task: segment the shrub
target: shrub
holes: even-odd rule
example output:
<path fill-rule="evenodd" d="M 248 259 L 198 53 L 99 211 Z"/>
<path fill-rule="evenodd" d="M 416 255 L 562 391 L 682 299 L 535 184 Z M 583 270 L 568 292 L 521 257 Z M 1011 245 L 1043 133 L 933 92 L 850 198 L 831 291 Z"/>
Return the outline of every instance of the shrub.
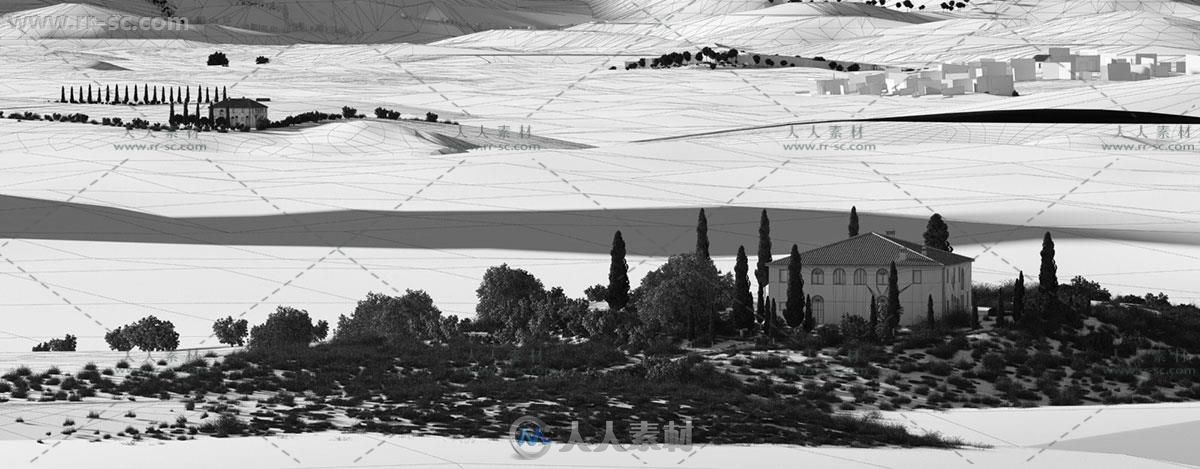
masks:
<path fill-rule="evenodd" d="M 219 51 L 213 53 L 208 56 L 207 63 L 208 66 L 229 66 L 229 61 L 225 54 Z"/>
<path fill-rule="evenodd" d="M 928 372 L 937 376 L 949 376 L 953 371 L 953 367 L 947 362 L 939 360 L 936 360 L 927 362 L 926 368 Z"/>
<path fill-rule="evenodd" d="M 255 61 L 257 65 L 268 64 L 270 61 L 270 59 L 264 56 L 258 56 Z"/>
<path fill-rule="evenodd" d="M 121 369 L 126 369 L 130 368 L 130 365 L 128 361 L 124 360 L 119 360 L 116 365 L 116 368 Z"/>

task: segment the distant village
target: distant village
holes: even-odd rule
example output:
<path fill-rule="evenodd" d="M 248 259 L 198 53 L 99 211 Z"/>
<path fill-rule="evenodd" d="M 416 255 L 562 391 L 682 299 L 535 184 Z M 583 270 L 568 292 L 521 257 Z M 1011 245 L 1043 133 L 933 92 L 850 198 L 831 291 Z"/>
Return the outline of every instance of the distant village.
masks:
<path fill-rule="evenodd" d="M 1200 73 L 1200 56 L 1187 55 L 1182 61 L 1169 61 L 1153 53 L 1138 53 L 1132 56 L 1118 56 L 1095 54 L 1074 54 L 1067 48 L 1049 48 L 1049 53 L 1027 58 L 1016 58 L 1004 61 L 985 58 L 965 63 L 945 63 L 934 65 L 932 69 L 916 71 L 878 71 L 853 74 L 846 78 L 817 79 L 811 93 L 815 95 L 839 95 L 856 94 L 908 96 L 940 95 L 951 96 L 973 93 L 982 93 L 1003 96 L 1019 96 L 1014 83 L 1047 80 L 1118 81 L 1135 81 L 1174 76 L 1190 73 Z"/>

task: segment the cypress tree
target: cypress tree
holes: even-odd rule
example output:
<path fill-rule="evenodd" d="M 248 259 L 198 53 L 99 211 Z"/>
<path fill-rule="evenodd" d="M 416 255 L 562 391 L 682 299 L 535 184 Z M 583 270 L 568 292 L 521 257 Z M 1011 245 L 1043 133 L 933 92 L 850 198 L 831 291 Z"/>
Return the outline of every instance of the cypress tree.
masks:
<path fill-rule="evenodd" d="M 87 98 L 87 103 L 89 104 L 93 104 L 94 102 L 92 90 L 92 85 L 90 84 L 88 85 Z"/>
<path fill-rule="evenodd" d="M 139 100 L 138 90 L 135 85 L 133 89 L 134 90 L 133 101 L 134 104 L 138 104 Z"/>
<path fill-rule="evenodd" d="M 702 259 L 710 259 L 708 232 L 707 225 L 707 220 L 705 210 L 701 207 L 699 214 L 697 228 L 696 255 Z"/>
<path fill-rule="evenodd" d="M 172 103 L 169 103 L 169 114 L 168 125 L 170 125 L 174 124 L 175 118 L 175 106 L 174 102 L 170 102 Z"/>
<path fill-rule="evenodd" d="M 104 101 L 106 104 L 110 104 L 112 102 L 111 99 L 110 86 L 106 84 L 106 87 Z"/>
<path fill-rule="evenodd" d="M 928 297 L 927 306 L 927 321 L 932 328 L 936 323 L 934 308 L 934 304 L 933 299 L 931 293 Z"/>
<path fill-rule="evenodd" d="M 768 337 L 773 337 L 774 332 L 773 329 L 773 323 L 775 322 L 778 315 L 778 310 L 776 301 L 773 297 L 770 302 L 770 308 L 767 316 L 764 321 L 764 334 Z"/>
<path fill-rule="evenodd" d="M 158 87 L 157 87 L 152 90 L 151 102 L 157 104 L 158 100 Z"/>
<path fill-rule="evenodd" d="M 169 95 L 168 97 L 170 102 L 174 105 L 176 97 L 175 99 L 174 89 L 169 89 Z"/>
<path fill-rule="evenodd" d="M 76 102 L 74 88 L 73 86 L 72 89 L 70 91 L 70 98 L 69 102 L 71 103 L 75 103 Z"/>
<path fill-rule="evenodd" d="M 1060 310 L 1057 295 L 1058 286 L 1057 269 L 1055 258 L 1055 245 L 1050 233 L 1046 232 L 1043 239 L 1042 248 L 1040 253 L 1041 259 L 1038 288 L 1038 303 L 1041 309 L 1040 315 L 1043 320 L 1049 322 L 1051 327 L 1055 327 L 1061 323 Z"/>
<path fill-rule="evenodd" d="M 758 258 L 755 273 L 757 284 L 759 297 L 763 297 L 769 278 L 769 270 L 767 266 L 772 260 L 769 218 L 765 209 L 761 212 L 759 232 Z M 766 316 L 763 314 L 764 321 Z"/>
<path fill-rule="evenodd" d="M 849 237 L 854 237 L 859 235 L 859 218 L 856 210 L 856 206 L 852 206 L 850 214 L 850 219 L 848 227 L 848 233 Z"/>
<path fill-rule="evenodd" d="M 902 309 L 899 298 L 898 275 L 896 266 L 894 260 L 890 264 L 888 283 L 887 305 L 886 307 L 884 332 L 883 337 L 885 341 L 891 341 L 898 326 Z"/>
<path fill-rule="evenodd" d="M 1015 322 L 1022 322 L 1024 315 L 1025 282 L 1023 274 L 1023 271 L 1021 271 L 1017 280 L 1014 285 L 1013 302 L 1013 308 L 1012 315 Z"/>
<path fill-rule="evenodd" d="M 1003 295 L 1001 295 L 997 298 L 996 315 L 996 320 L 997 324 L 1005 324 L 1006 322 L 1005 316 L 1006 316 L 1005 308 L 1004 304 Z"/>
<path fill-rule="evenodd" d="M 67 102 L 65 86 L 60 86 L 60 103 L 65 103 Z"/>
<path fill-rule="evenodd" d="M 734 269 L 735 275 L 733 315 L 735 327 L 739 329 L 750 329 L 754 324 L 753 298 L 750 288 L 748 261 L 744 246 L 739 246 L 736 263 Z"/>
<path fill-rule="evenodd" d="M 609 280 L 606 299 L 611 312 L 625 309 L 629 302 L 630 284 L 628 276 L 628 265 L 626 259 L 626 247 L 620 230 L 615 232 L 610 253 L 610 265 Z"/>
<path fill-rule="evenodd" d="M 790 252 L 789 263 L 787 269 L 788 275 L 786 296 L 787 300 L 783 314 L 788 326 L 793 327 L 800 327 L 805 319 L 805 299 L 802 265 L 797 245 L 793 244 Z"/>
<path fill-rule="evenodd" d="M 130 94 L 128 85 L 126 85 L 125 88 L 125 92 L 124 97 L 122 103 L 124 104 L 128 104 L 129 102 L 130 97 L 129 96 Z"/>
<path fill-rule="evenodd" d="M 204 89 L 204 102 L 209 104 L 211 103 L 211 99 L 209 90 L 206 86 Z"/>
<path fill-rule="evenodd" d="M 815 328 L 815 320 L 813 312 L 811 297 L 810 295 L 806 295 L 805 300 L 805 310 L 803 324 L 803 330 L 806 332 L 812 332 Z"/>
<path fill-rule="evenodd" d="M 227 87 L 223 87 L 222 98 L 222 100 L 228 100 L 227 93 Z"/>
<path fill-rule="evenodd" d="M 877 340 L 879 336 L 879 314 L 876 296 L 872 293 L 869 308 L 869 331 L 873 340 Z"/>
<path fill-rule="evenodd" d="M 144 102 L 148 103 L 150 98 L 149 87 L 148 89 L 148 84 L 144 84 L 143 89 L 142 98 L 143 102 Z"/>
<path fill-rule="evenodd" d="M 198 119 L 201 115 L 200 108 L 200 104 L 201 104 L 199 100 L 197 100 L 195 107 L 195 114 L 197 118 Z"/>
<path fill-rule="evenodd" d="M 930 218 L 923 236 L 925 246 L 949 252 L 954 251 L 949 242 L 949 235 L 948 226 L 940 214 L 935 213 Z"/>
<path fill-rule="evenodd" d="M 184 98 L 184 104 L 190 104 L 190 87 L 186 89 L 186 94 Z"/>

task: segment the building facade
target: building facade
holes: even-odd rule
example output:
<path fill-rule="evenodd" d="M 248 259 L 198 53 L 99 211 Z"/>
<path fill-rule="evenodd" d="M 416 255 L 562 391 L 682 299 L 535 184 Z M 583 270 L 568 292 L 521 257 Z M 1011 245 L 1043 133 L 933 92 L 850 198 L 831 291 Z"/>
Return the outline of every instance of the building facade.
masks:
<path fill-rule="evenodd" d="M 894 261 L 897 267 L 900 302 L 902 309 L 900 325 L 913 325 L 926 320 L 928 299 L 933 298 L 935 316 L 939 317 L 953 311 L 969 311 L 972 306 L 972 258 L 927 247 L 890 236 L 871 232 L 801 253 L 804 293 L 812 299 L 813 316 L 816 324 L 840 323 L 842 315 L 856 315 L 869 319 L 870 303 L 873 296 L 882 315 L 886 305 L 890 264 Z M 768 264 L 770 278 L 766 290 L 767 299 L 775 299 L 780 315 L 786 308 L 789 256 Z"/>
<path fill-rule="evenodd" d="M 220 119 L 226 119 L 228 127 L 237 127 L 242 124 L 249 128 L 258 128 L 260 121 L 268 121 L 268 106 L 257 101 L 245 98 L 238 98 L 234 99 L 228 99 L 209 105 L 209 118 L 213 123 Z"/>

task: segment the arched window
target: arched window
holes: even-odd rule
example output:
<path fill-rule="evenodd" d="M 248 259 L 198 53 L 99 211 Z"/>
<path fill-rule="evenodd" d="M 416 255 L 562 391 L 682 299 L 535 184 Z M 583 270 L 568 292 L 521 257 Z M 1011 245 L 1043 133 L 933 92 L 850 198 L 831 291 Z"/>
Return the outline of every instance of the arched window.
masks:
<path fill-rule="evenodd" d="M 876 273 L 876 281 L 877 285 L 888 285 L 888 278 L 889 274 L 887 270 L 880 268 Z"/>
<path fill-rule="evenodd" d="M 825 315 L 824 301 L 821 296 L 813 296 L 812 299 L 812 305 L 814 321 L 818 324 L 824 324 L 825 320 L 824 313 Z"/>
<path fill-rule="evenodd" d="M 844 285 L 846 282 L 845 276 L 846 274 L 844 270 L 838 267 L 833 273 L 833 285 Z"/>
<path fill-rule="evenodd" d="M 853 280 L 855 285 L 866 285 L 867 274 L 865 270 L 860 268 L 854 272 L 854 276 Z"/>
<path fill-rule="evenodd" d="M 812 274 L 812 283 L 815 285 L 820 285 L 824 283 L 823 276 L 823 270 L 818 268 L 819 269 L 813 269 Z"/>

